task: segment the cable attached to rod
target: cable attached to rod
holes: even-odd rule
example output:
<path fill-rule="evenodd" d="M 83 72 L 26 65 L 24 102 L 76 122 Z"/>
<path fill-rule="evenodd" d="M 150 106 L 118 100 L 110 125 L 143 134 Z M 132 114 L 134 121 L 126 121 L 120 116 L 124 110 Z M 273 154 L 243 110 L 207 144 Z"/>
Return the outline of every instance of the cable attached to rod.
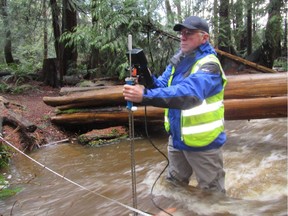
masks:
<path fill-rule="evenodd" d="M 146 136 L 152 146 L 166 159 L 167 163 L 163 170 L 160 173 L 156 179 L 153 184 L 150 192 L 151 196 L 152 203 L 153 203 L 156 208 L 157 206 L 157 208 L 165 213 L 170 216 L 174 216 L 173 215 L 166 211 L 158 205 L 156 203 L 154 200 L 153 191 L 156 185 L 156 184 L 162 175 L 168 167 L 169 165 L 169 160 L 167 156 L 156 146 L 150 137 L 148 132 L 147 115 L 147 108 L 145 105 L 145 112 L 144 116 L 145 128 Z"/>

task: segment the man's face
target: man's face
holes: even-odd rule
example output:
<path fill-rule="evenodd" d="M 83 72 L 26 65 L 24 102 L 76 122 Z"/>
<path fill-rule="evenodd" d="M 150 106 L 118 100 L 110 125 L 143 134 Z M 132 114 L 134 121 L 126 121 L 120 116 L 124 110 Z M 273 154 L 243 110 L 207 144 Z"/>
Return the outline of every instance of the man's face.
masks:
<path fill-rule="evenodd" d="M 181 34 L 181 38 L 180 47 L 183 53 L 187 53 L 192 51 L 194 50 L 202 44 L 207 43 L 205 42 L 209 39 L 209 35 L 205 32 L 198 30 L 192 30 L 185 28 L 183 28 L 180 33 Z"/>

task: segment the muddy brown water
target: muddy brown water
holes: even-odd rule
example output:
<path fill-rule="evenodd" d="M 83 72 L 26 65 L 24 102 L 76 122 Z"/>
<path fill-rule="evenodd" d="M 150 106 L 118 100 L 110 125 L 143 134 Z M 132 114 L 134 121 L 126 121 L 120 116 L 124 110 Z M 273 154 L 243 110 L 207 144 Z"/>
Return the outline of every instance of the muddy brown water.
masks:
<path fill-rule="evenodd" d="M 0 201 L 0 215 L 29 216 L 33 215 L 70 216 L 106 216 L 131 215 L 131 210 L 95 194 L 97 193 L 132 207 L 132 193 L 130 163 L 130 140 L 124 140 L 112 145 L 94 148 L 68 143 L 48 146 L 30 154 L 31 157 L 74 182 L 92 191 L 92 193 L 57 176 L 23 156 L 19 155 L 12 160 L 10 169 L 6 174 L 11 180 L 12 186 L 22 188 L 21 192 L 14 196 Z M 227 196 L 206 193 L 190 187 L 189 189 L 174 186 L 168 183 L 162 177 L 157 183 L 153 191 L 154 202 L 162 208 L 176 207 L 177 211 L 173 215 L 191 216 L 196 215 L 215 215 L 220 216 L 225 215 L 254 215 L 281 216 L 287 215 L 287 120 L 283 118 L 245 121 L 226 121 L 228 140 L 223 149 L 226 174 L 226 182 Z M 137 137 L 134 143 L 135 149 L 137 187 L 137 204 L 139 210 L 153 214 L 161 211 L 151 203 L 151 188 L 157 177 L 167 163 L 165 159 L 158 151 L 153 148 L 147 139 Z M 158 137 L 154 136 L 152 140 L 159 149 L 166 154 L 166 147 L 167 137 L 162 135 Z M 196 180 L 192 177 L 191 186 L 195 185 Z"/>

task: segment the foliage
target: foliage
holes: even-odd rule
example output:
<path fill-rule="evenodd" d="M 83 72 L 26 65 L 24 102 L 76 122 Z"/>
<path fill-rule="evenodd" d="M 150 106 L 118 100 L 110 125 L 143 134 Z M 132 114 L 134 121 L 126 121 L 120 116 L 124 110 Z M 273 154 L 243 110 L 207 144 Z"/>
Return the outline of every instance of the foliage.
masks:
<path fill-rule="evenodd" d="M 68 32 L 64 33 L 61 37 L 61 41 L 66 41 L 68 46 L 76 45 L 79 52 L 91 53 L 96 50 L 98 52 L 99 64 L 97 68 L 92 69 L 90 72 L 95 74 L 108 76 L 117 75 L 121 79 L 128 75 L 128 60 L 126 55 L 127 49 L 127 38 L 128 34 L 131 34 L 133 38 L 133 47 L 142 48 L 148 57 L 148 60 L 155 71 L 160 73 L 163 69 L 163 63 L 166 59 L 166 53 L 170 54 L 174 52 L 174 45 L 171 50 L 171 40 L 167 42 L 161 35 L 153 33 L 147 32 L 147 24 L 153 22 L 153 25 L 160 26 L 157 22 L 157 20 L 162 18 L 156 11 L 157 4 L 150 2 L 142 2 L 134 0 L 118 1 L 110 1 L 94 1 L 94 8 L 92 4 L 92 14 L 94 22 L 91 24 L 78 25 L 74 33 Z M 89 56 L 84 56 L 84 61 L 88 61 Z M 157 19 L 155 21 L 151 20 L 153 18 Z M 153 60 L 157 58 L 157 62 Z"/>
<path fill-rule="evenodd" d="M 24 84 L 18 85 L 17 83 L 15 84 L 7 84 L 7 83 L 2 81 L 1 83 L 0 81 L 0 92 L 5 93 L 20 94 L 24 92 L 28 91 L 32 89 L 34 89 L 34 87 L 29 84 Z"/>
<path fill-rule="evenodd" d="M 62 110 L 56 110 L 56 114 L 71 114 L 83 111 L 83 109 L 77 108 L 72 108 L 74 109 L 70 108 L 72 109 Z"/>
<path fill-rule="evenodd" d="M 18 192 L 22 190 L 19 188 L 15 188 L 13 189 L 9 188 L 9 182 L 5 180 L 5 179 L 1 174 L 0 177 L 0 199 L 3 199 L 7 197 L 15 195 Z"/>
<path fill-rule="evenodd" d="M 224 38 L 228 36 L 228 40 L 223 40 L 239 50 L 244 56 L 246 49 L 245 45 L 247 20 L 246 20 L 248 4 L 252 3 L 253 25 L 253 50 L 257 49 L 263 41 L 269 2 L 262 0 L 236 0 L 229 4 L 229 16 L 224 25 L 218 26 L 219 20 L 213 13 L 219 9 L 219 1 L 213 0 L 185 0 L 181 1 L 177 0 L 93 0 L 87 1 L 71 0 L 69 6 L 75 8 L 78 13 L 77 26 L 73 32 L 62 33 L 61 40 L 67 42 L 67 46 L 76 45 L 79 56 L 77 65 L 81 67 L 69 72 L 74 73 L 82 73 L 87 72 L 94 76 L 118 76 L 123 79 L 127 74 L 128 62 L 126 55 L 127 49 L 127 34 L 133 34 L 133 47 L 142 48 L 148 59 L 149 66 L 155 74 L 160 74 L 163 70 L 169 59 L 177 49 L 178 43 L 169 39 L 153 30 L 151 25 L 170 33 L 175 34 L 172 30 L 174 23 L 190 15 L 198 15 L 207 19 L 211 25 L 211 32 L 215 34 L 216 38 L 220 37 Z M 44 21 L 43 10 L 47 7 L 48 27 L 48 57 L 55 57 L 54 39 L 51 18 L 51 9 L 47 0 L 44 8 L 45 1 L 37 0 L 30 1 L 22 0 L 8 0 L 9 26 L 11 33 L 13 59 L 19 59 L 21 63 L 30 62 L 33 67 L 41 68 L 43 58 L 43 43 Z M 166 5 L 168 1 L 171 6 L 173 22 L 169 23 Z M 0 30 L 0 49 L 4 49 L 5 32 Z M 88 67 L 92 57 L 98 59 L 95 67 Z M 4 63 L 4 54 L 0 51 L 0 63 Z M 4 29 L 3 24 L 3 17 L 0 21 L 0 29 Z M 12 81 L 17 82 L 19 77 L 23 77 L 21 73 Z M 225 31 L 231 26 L 231 36 Z M 242 38 L 244 47 L 241 47 L 239 43 Z M 59 8 L 62 1 L 57 1 Z M 2 85 L 1 89 L 8 87 Z M 239 25 L 235 26 L 236 20 Z"/>
<path fill-rule="evenodd" d="M 36 73 L 34 71 L 37 67 L 38 66 L 31 63 L 27 62 L 26 63 L 16 64 L 7 65 L 5 64 L 0 64 L 0 71 L 10 73 L 10 75 L 5 76 L 0 83 L 0 92 L 7 93 L 9 92 L 15 94 L 19 94 L 28 90 L 34 89 L 34 87 L 29 84 L 27 84 L 27 81 L 32 80 L 32 76 Z"/>
<path fill-rule="evenodd" d="M 43 61 L 43 29 L 44 21 L 42 17 L 42 9 L 44 1 L 36 0 L 31 1 L 21 0 L 7 0 L 8 7 L 9 27 L 11 32 L 12 48 L 12 52 L 15 59 L 19 59 L 21 62 L 26 61 L 33 61 L 35 66 Z M 49 46 L 49 55 L 54 56 L 53 47 L 53 40 L 51 37 L 52 28 L 48 28 L 48 34 L 50 35 Z M 0 31 L 1 43 L 0 41 L 1 51 L 4 47 L 5 35 L 5 31 Z M 2 52 L 0 54 L 0 63 L 4 63 L 5 61 L 3 54 L 5 54 Z M 2 19 L 1 20 L 0 25 L 0 29 L 4 29 Z"/>
<path fill-rule="evenodd" d="M 0 169 L 7 167 L 11 156 L 10 151 L 9 153 L 8 147 L 4 145 L 0 142 Z"/>
<path fill-rule="evenodd" d="M 9 182 L 5 179 L 3 175 L 0 174 L 0 199 L 1 199 L 14 195 L 22 189 L 18 188 L 12 188 L 14 189 L 9 188 Z M 2 143 L 0 141 L 0 170 L 2 170 L 8 166 L 11 156 L 11 152 L 10 152 L 8 147 Z"/>
<path fill-rule="evenodd" d="M 283 71 L 288 71 L 288 62 L 286 58 L 279 58 L 275 60 L 274 63 L 273 67 L 276 68 L 278 68 Z"/>
<path fill-rule="evenodd" d="M 22 63 L 17 63 L 8 65 L 4 64 L 0 64 L 0 71 L 4 72 L 8 72 L 11 73 L 11 77 L 6 77 L 7 81 L 11 80 L 11 81 L 19 83 L 23 83 L 24 82 L 28 79 L 31 79 L 31 77 L 34 73 L 35 75 L 35 71 L 40 68 L 39 65 L 35 65 L 34 62 L 24 62 Z"/>

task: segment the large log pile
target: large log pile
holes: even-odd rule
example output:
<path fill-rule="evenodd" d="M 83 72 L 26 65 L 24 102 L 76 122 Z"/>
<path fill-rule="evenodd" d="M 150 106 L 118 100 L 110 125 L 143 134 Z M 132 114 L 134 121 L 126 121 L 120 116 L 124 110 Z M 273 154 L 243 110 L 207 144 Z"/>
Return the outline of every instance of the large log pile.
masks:
<path fill-rule="evenodd" d="M 287 117 L 287 73 L 277 73 L 275 74 L 250 74 L 227 76 L 228 82 L 225 92 L 225 120 L 253 119 L 283 117 Z M 52 116 L 51 121 L 56 124 L 80 125 L 93 123 L 98 124 L 102 124 L 117 125 L 127 123 L 128 113 L 127 109 L 125 108 L 126 102 L 123 97 L 122 92 L 123 85 L 104 87 L 100 89 L 89 90 L 71 94 L 57 97 L 44 97 L 43 100 L 47 105 L 55 107 L 61 111 L 56 116 Z M 163 108 L 149 107 L 145 109 L 142 105 L 138 105 L 138 110 L 134 112 L 134 118 L 135 122 L 143 123 L 145 118 L 151 122 L 163 122 Z"/>

